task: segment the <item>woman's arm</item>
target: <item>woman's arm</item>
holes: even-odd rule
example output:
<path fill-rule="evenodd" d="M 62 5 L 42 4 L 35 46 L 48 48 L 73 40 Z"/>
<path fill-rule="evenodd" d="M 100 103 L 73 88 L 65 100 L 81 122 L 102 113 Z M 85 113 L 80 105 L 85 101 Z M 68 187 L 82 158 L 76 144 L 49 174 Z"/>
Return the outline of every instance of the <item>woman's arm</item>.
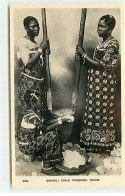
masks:
<path fill-rule="evenodd" d="M 43 132 L 43 133 L 47 133 L 46 132 L 51 130 L 57 127 L 61 124 L 62 124 L 62 122 L 54 119 L 54 120 L 51 121 L 51 124 L 47 124 L 47 122 L 45 126 L 43 123 L 39 122 L 40 123 L 37 122 L 38 131 L 39 130 Z M 55 121 L 55 122 L 54 123 L 54 121 Z"/>
<path fill-rule="evenodd" d="M 58 126 L 64 122 L 73 122 L 74 121 L 74 117 L 72 116 L 67 115 L 54 119 L 47 121 L 47 125 L 50 125 L 46 127 L 46 129 L 47 131 L 57 127 Z"/>
<path fill-rule="evenodd" d="M 102 68 L 101 64 L 97 61 L 91 58 L 87 55 L 84 59 L 91 65 L 89 66 L 97 67 L 98 68 Z"/>
<path fill-rule="evenodd" d="M 93 66 L 99 68 L 100 68 L 100 63 L 97 61 L 89 57 L 85 52 L 84 48 L 83 48 L 78 45 L 76 47 L 76 52 L 81 55 L 81 56 L 83 59 L 84 60 L 85 59 L 89 64 L 89 66 Z M 76 57 L 75 59 L 78 60 L 76 59 L 81 60 Z"/>
<path fill-rule="evenodd" d="M 56 118 L 54 119 L 48 120 L 46 123 L 47 126 L 57 122 L 58 120 L 58 118 Z"/>
<path fill-rule="evenodd" d="M 43 56 L 43 50 L 47 49 L 48 47 L 48 51 L 45 51 L 49 53 L 50 47 L 49 40 L 44 40 L 46 41 L 41 42 L 40 46 L 36 53 L 29 59 L 28 58 L 28 63 L 26 65 L 27 68 L 30 69 L 31 69 L 39 58 L 42 53 Z"/>
<path fill-rule="evenodd" d="M 27 63 L 26 66 L 25 64 L 26 68 L 31 69 L 35 64 L 37 60 L 38 60 L 42 52 L 41 50 L 41 53 L 38 51 L 30 58 L 29 58 Z"/>
<path fill-rule="evenodd" d="M 81 47 L 77 45 L 76 50 L 82 57 L 84 59 L 88 62 L 88 65 L 102 69 L 109 70 L 115 69 L 117 65 L 117 61 L 119 52 L 119 44 L 117 40 L 113 40 L 113 41 L 109 43 L 103 56 L 100 60 L 96 60 L 91 58 L 86 54 L 84 49 Z"/>
<path fill-rule="evenodd" d="M 46 131 L 49 131 L 59 126 L 60 125 L 59 122 L 56 122 L 46 127 Z"/>
<path fill-rule="evenodd" d="M 34 66 L 36 62 L 39 58 L 42 53 L 43 55 L 43 50 L 47 49 L 47 47 L 49 51 L 50 50 L 49 47 L 49 40 L 46 40 L 40 44 L 40 46 L 36 53 L 30 58 L 29 57 L 29 49 L 27 48 L 27 44 L 24 39 L 20 41 L 19 44 L 18 49 L 21 56 L 21 58 L 26 68 L 30 69 Z"/>
<path fill-rule="evenodd" d="M 74 121 L 74 116 L 66 115 L 63 116 L 49 120 L 46 122 L 46 125 L 50 125 L 58 121 L 66 122 L 70 122 Z"/>

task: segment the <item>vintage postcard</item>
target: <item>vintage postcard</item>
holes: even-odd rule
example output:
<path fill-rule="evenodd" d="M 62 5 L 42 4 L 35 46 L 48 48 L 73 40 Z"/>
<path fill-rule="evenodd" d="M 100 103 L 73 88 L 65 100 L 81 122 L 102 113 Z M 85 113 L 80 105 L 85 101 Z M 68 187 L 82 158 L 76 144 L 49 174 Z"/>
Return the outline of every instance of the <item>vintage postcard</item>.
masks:
<path fill-rule="evenodd" d="M 11 152 L 12 188 L 125 188 L 125 158 L 124 153 L 125 137 L 123 121 L 124 111 L 122 90 L 124 86 L 124 61 L 123 57 L 124 49 L 124 40 L 123 34 L 124 30 L 123 11 L 124 4 L 119 2 L 105 3 L 94 2 L 90 3 L 67 3 L 10 3 L 10 93 L 11 101 L 10 105 L 11 111 L 10 121 L 11 125 Z"/>

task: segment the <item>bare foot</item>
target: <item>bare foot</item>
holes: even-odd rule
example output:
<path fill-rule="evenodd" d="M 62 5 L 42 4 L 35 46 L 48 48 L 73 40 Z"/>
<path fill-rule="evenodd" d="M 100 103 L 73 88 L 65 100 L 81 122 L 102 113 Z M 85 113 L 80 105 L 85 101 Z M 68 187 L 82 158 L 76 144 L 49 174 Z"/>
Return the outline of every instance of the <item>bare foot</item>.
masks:
<path fill-rule="evenodd" d="M 42 172 L 45 174 L 52 176 L 58 176 L 59 174 L 59 172 L 55 171 L 51 166 L 50 170 L 48 167 L 48 169 L 44 168 L 42 168 Z"/>

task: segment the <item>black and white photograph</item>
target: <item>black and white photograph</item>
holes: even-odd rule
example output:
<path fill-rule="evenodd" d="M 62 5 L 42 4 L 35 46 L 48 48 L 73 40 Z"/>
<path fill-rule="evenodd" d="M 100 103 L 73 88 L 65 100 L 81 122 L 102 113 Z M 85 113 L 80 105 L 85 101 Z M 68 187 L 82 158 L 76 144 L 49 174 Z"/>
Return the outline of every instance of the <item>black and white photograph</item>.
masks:
<path fill-rule="evenodd" d="M 122 46 L 123 39 L 122 36 L 122 4 L 118 3 L 106 3 L 93 5 L 85 3 L 37 3 L 24 3 L 20 4 L 12 3 L 10 7 L 10 77 L 11 87 L 10 91 L 11 95 L 11 131 L 12 183 L 13 187 L 20 188 L 24 188 L 65 187 L 70 188 L 74 186 L 83 188 L 88 187 L 107 187 L 114 188 L 116 181 L 118 186 L 123 186 L 118 184 L 119 179 L 124 179 L 122 175 L 122 155 L 121 150 L 123 146 L 122 141 L 121 98 L 121 88 Z M 117 176 L 117 181 L 114 177 Z"/>

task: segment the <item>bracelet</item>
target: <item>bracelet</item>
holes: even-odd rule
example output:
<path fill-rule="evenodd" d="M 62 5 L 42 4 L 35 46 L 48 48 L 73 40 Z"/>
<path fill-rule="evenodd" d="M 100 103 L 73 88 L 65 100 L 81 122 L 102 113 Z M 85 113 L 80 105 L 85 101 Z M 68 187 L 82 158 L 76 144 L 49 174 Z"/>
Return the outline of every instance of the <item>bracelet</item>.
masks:
<path fill-rule="evenodd" d="M 62 120 L 60 116 L 58 119 L 58 123 L 59 125 L 62 124 Z"/>
<path fill-rule="evenodd" d="M 40 129 L 40 135 L 44 134 L 43 133 Z"/>
<path fill-rule="evenodd" d="M 39 47 L 37 51 L 41 54 L 43 50 L 40 48 Z"/>
<path fill-rule="evenodd" d="M 86 53 L 83 53 L 82 58 L 84 58 L 85 59 L 87 55 Z"/>

